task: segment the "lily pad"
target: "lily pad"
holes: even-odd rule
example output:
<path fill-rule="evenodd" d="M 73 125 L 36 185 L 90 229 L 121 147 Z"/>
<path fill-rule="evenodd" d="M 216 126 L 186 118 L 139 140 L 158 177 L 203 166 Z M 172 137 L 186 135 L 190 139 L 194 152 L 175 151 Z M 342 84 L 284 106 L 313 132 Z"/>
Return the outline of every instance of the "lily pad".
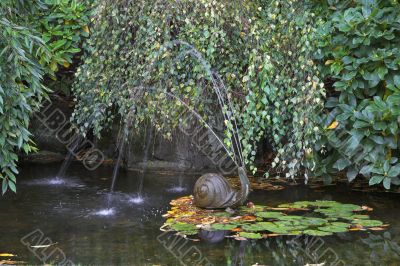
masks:
<path fill-rule="evenodd" d="M 192 224 L 182 223 L 178 222 L 170 225 L 171 229 L 185 235 L 193 235 L 197 234 L 197 230 L 196 226 Z"/>
<path fill-rule="evenodd" d="M 265 236 L 290 235 L 298 235 L 302 234 L 316 236 L 326 236 L 338 233 L 361 230 L 384 230 L 382 221 L 372 220 L 363 212 L 372 211 L 372 209 L 365 206 L 361 207 L 353 204 L 344 204 L 332 201 L 303 201 L 279 205 L 284 207 L 277 208 L 258 205 L 251 205 L 251 207 L 241 207 L 235 212 L 228 212 L 224 210 L 209 210 L 196 207 L 193 203 L 193 197 L 190 196 L 177 199 L 171 202 L 172 208 L 167 214 L 163 215 L 167 220 L 162 227 L 162 230 L 176 231 L 181 235 L 192 235 L 197 233 L 202 228 L 207 230 L 231 232 L 232 235 L 237 234 L 235 239 L 239 240 L 250 239 L 259 239 Z M 292 215 L 294 209 L 302 209 L 301 214 Z"/>
<path fill-rule="evenodd" d="M 231 224 L 227 224 L 215 223 L 211 225 L 211 229 L 216 230 L 231 230 L 237 227 L 237 225 Z"/>
<path fill-rule="evenodd" d="M 217 217 L 230 217 L 231 215 L 230 213 L 226 212 L 215 212 L 217 213 L 213 213 L 210 215 Z"/>
<path fill-rule="evenodd" d="M 323 227 L 318 227 L 318 230 L 327 232 L 338 233 L 346 232 L 348 231 L 348 227 L 346 226 L 338 226 L 332 225 L 328 225 Z"/>
<path fill-rule="evenodd" d="M 357 214 L 359 215 L 353 215 L 350 217 L 348 217 L 352 220 L 368 220 L 370 219 L 369 215 L 361 215 Z"/>
<path fill-rule="evenodd" d="M 353 221 L 353 223 L 366 227 L 375 227 L 383 225 L 383 223 L 381 221 L 377 220 L 355 220 L 357 221 Z"/>
<path fill-rule="evenodd" d="M 307 235 L 314 236 L 328 236 L 334 234 L 331 232 L 329 232 L 317 230 L 305 230 L 303 233 Z"/>
<path fill-rule="evenodd" d="M 323 225 L 327 223 L 327 220 L 322 218 L 312 217 L 304 217 L 303 221 L 302 221 L 303 223 L 308 225 L 319 226 Z"/>
<path fill-rule="evenodd" d="M 262 237 L 262 235 L 258 233 L 241 232 L 240 232 L 239 231 L 239 236 L 242 237 L 249 239 L 261 239 Z"/>
<path fill-rule="evenodd" d="M 281 212 L 277 212 L 270 211 L 266 212 L 256 212 L 255 215 L 262 218 L 281 218 L 284 214 L 285 216 L 285 214 Z"/>
<path fill-rule="evenodd" d="M 291 221 L 299 221 L 304 219 L 305 218 L 301 216 L 289 215 L 285 215 L 287 216 L 283 216 L 279 217 L 280 220 Z"/>

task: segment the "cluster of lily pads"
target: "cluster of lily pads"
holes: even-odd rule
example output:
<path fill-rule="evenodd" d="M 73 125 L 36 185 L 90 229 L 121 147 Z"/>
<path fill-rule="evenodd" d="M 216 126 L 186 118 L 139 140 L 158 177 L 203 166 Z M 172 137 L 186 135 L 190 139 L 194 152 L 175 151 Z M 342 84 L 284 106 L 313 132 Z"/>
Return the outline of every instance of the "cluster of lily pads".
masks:
<path fill-rule="evenodd" d="M 367 206 L 362 206 L 351 204 L 344 204 L 334 201 L 302 201 L 286 204 L 282 204 L 277 207 L 271 207 L 251 204 L 242 207 L 236 210 L 207 210 L 198 208 L 193 205 L 193 198 L 189 196 L 171 201 L 172 209 L 164 215 L 167 219 L 161 230 L 168 231 L 175 231 L 179 234 L 185 236 L 189 236 L 198 234 L 199 230 L 216 231 L 227 231 L 229 236 L 233 237 L 239 240 L 248 239 L 259 239 L 273 236 L 284 235 L 296 235 L 327 236 L 337 233 L 342 233 L 351 231 L 370 230 L 383 230 L 387 226 L 378 220 L 372 220 L 367 213 L 373 210 Z"/>

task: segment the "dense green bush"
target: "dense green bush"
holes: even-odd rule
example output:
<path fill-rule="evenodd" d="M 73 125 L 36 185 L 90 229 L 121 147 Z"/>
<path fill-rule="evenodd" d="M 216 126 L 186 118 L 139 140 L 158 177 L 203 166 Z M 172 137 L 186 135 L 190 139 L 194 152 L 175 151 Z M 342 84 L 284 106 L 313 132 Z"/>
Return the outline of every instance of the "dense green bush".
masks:
<path fill-rule="evenodd" d="M 42 100 L 47 97 L 48 90 L 43 83 L 43 79 L 46 74 L 53 76 L 59 65 L 65 65 L 71 62 L 73 55 L 79 51 L 81 37 L 87 35 L 88 16 L 84 14 L 84 4 L 79 4 L 74 0 L 42 1 L 25 1 L 1 0 L 0 5 L 0 149 L 0 178 L 2 182 L 2 192 L 5 193 L 8 188 L 16 192 L 16 180 L 15 176 L 18 172 L 16 164 L 18 160 L 17 152 L 22 149 L 26 153 L 36 150 L 28 128 L 31 114 L 39 110 Z"/>
<path fill-rule="evenodd" d="M 41 37 L 51 51 L 52 55 L 50 62 L 46 62 L 46 60 L 40 59 L 40 63 L 46 67 L 53 77 L 55 72 L 59 69 L 59 66 L 63 66 L 67 68 L 72 64 L 74 55 L 81 51 L 80 47 L 83 39 L 89 36 L 89 17 L 91 5 L 89 1 L 84 2 L 76 0 L 47 0 L 45 2 L 46 8 L 41 9 L 33 14 L 32 21 L 36 23 L 34 27 L 37 31 L 41 33 Z"/>
<path fill-rule="evenodd" d="M 398 161 L 399 151 L 400 95 L 400 6 L 398 2 L 386 0 L 378 1 L 373 0 L 365 1 L 350 1 L 337 7 L 319 29 L 319 50 L 318 58 L 322 60 L 325 77 L 333 82 L 333 89 L 329 91 L 329 98 L 325 104 L 329 112 L 325 117 L 324 122 L 326 126 L 324 137 L 317 149 L 320 158 L 319 167 L 315 174 L 324 176 L 329 180 L 329 174 L 343 170 L 347 171 L 348 180 L 352 181 L 359 173 L 369 178 L 370 186 L 383 182 L 384 188 L 389 189 L 391 184 L 400 184 L 400 165 Z"/>

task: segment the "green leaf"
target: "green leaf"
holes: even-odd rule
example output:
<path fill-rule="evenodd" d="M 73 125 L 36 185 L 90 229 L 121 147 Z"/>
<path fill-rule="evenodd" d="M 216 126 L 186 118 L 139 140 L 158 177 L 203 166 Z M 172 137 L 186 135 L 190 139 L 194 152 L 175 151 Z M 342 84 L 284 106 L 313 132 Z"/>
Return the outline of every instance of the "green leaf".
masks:
<path fill-rule="evenodd" d="M 369 180 L 369 184 L 370 186 L 375 185 L 381 183 L 384 178 L 384 176 L 371 176 L 373 177 Z"/>
<path fill-rule="evenodd" d="M 16 193 L 16 187 L 14 182 L 10 181 L 9 183 L 8 181 L 8 185 L 11 190 L 15 193 Z"/>
<path fill-rule="evenodd" d="M 328 232 L 319 230 L 313 230 L 309 229 L 311 230 L 305 230 L 303 233 L 307 235 L 314 236 L 328 236 L 333 234 L 332 232 Z"/>
<path fill-rule="evenodd" d="M 339 170 L 340 171 L 344 169 L 351 164 L 350 160 L 349 160 L 346 158 L 342 158 L 337 161 L 336 162 L 333 166 L 335 168 Z"/>
<path fill-rule="evenodd" d="M 261 239 L 262 237 L 262 235 L 258 233 L 241 232 L 240 232 L 239 231 L 239 236 L 244 238 L 251 239 Z"/>
<path fill-rule="evenodd" d="M 383 185 L 385 189 L 390 189 L 391 185 L 391 179 L 389 177 L 385 177 L 383 181 Z"/>
<path fill-rule="evenodd" d="M 8 180 L 5 178 L 3 178 L 2 185 L 2 194 L 4 195 L 6 192 L 8 188 Z"/>
<path fill-rule="evenodd" d="M 398 165 L 391 167 L 388 173 L 388 176 L 391 177 L 396 177 L 400 175 L 400 164 L 396 164 Z"/>
<path fill-rule="evenodd" d="M 346 175 L 348 179 L 349 182 L 351 182 L 355 179 L 358 174 L 358 170 L 354 167 L 350 167 L 347 172 Z"/>

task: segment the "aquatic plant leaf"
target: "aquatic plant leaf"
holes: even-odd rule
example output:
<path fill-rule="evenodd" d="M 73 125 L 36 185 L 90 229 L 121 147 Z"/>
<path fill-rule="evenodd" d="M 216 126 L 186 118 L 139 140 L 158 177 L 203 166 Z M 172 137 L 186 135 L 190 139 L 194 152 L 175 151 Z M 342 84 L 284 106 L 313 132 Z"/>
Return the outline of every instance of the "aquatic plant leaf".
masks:
<path fill-rule="evenodd" d="M 363 230 L 384 230 L 384 226 L 382 222 L 375 220 L 370 220 L 369 216 L 364 214 L 360 214 L 361 211 L 371 211 L 372 209 L 366 206 L 361 207 L 353 204 L 342 204 L 338 202 L 330 201 L 302 201 L 286 204 L 287 208 L 276 208 L 252 204 L 245 207 L 241 207 L 236 211 L 214 210 L 201 209 L 194 206 L 192 197 L 184 197 L 171 202 L 172 207 L 168 214 L 163 216 L 168 218 L 160 230 L 175 231 L 180 235 L 192 235 L 197 233 L 201 229 L 216 231 L 225 231 L 235 233 L 241 233 L 234 236 L 236 240 L 256 239 L 281 235 L 298 235 L 302 234 L 316 236 L 326 236 L 334 233 L 338 233 Z M 295 210 L 299 210 L 302 214 L 289 215 Z"/>
<path fill-rule="evenodd" d="M 211 229 L 218 230 L 232 230 L 237 227 L 237 225 L 231 224 L 225 224 L 215 223 L 211 225 Z"/>
<path fill-rule="evenodd" d="M 366 220 L 370 219 L 369 215 L 353 215 L 349 217 L 351 220 L 359 220 L 364 219 L 362 220 L 368 219 Z"/>
<path fill-rule="evenodd" d="M 240 233 L 239 231 L 239 236 L 242 237 L 246 238 L 247 239 L 261 239 L 262 237 L 262 235 L 258 233 L 241 232 Z"/>
<path fill-rule="evenodd" d="M 329 225 L 322 227 L 318 227 L 318 230 L 328 232 L 337 233 L 348 232 L 348 228 L 346 227 L 340 226 Z"/>
<path fill-rule="evenodd" d="M 302 221 L 303 224 L 318 226 L 320 226 L 326 224 L 328 222 L 327 219 L 320 218 L 314 217 L 304 217 L 304 219 Z"/>
<path fill-rule="evenodd" d="M 239 209 L 240 211 L 252 213 L 255 212 L 259 212 L 264 210 L 265 208 L 265 206 L 259 205 L 254 205 L 251 207 L 245 206 L 241 206 Z"/>
<path fill-rule="evenodd" d="M 176 231 L 182 232 L 183 231 L 188 231 L 197 230 L 196 226 L 192 224 L 185 223 L 179 222 L 178 222 L 170 225 L 171 229 L 175 230 Z"/>
<path fill-rule="evenodd" d="M 328 236 L 334 234 L 331 232 L 329 232 L 317 230 L 305 230 L 303 233 L 307 235 L 314 236 Z"/>
<path fill-rule="evenodd" d="M 376 227 L 381 226 L 384 224 L 381 221 L 377 220 L 356 220 L 354 221 L 353 222 L 353 223 L 366 227 Z"/>
<path fill-rule="evenodd" d="M 335 201 L 328 201 L 322 200 L 318 200 L 314 202 L 313 201 L 312 206 L 319 207 L 331 207 L 336 206 L 341 204 Z"/>
<path fill-rule="evenodd" d="M 255 215 L 259 217 L 266 218 L 281 218 L 284 214 L 285 216 L 285 214 L 281 212 L 277 212 L 269 211 L 267 212 L 256 212 Z"/>
<path fill-rule="evenodd" d="M 210 214 L 213 216 L 218 217 L 231 217 L 231 214 L 227 212 L 219 212 L 217 213 Z"/>
<path fill-rule="evenodd" d="M 351 225 L 350 223 L 338 222 L 331 222 L 330 225 L 338 227 L 343 227 L 347 228 L 351 226 Z"/>
<path fill-rule="evenodd" d="M 286 215 L 288 216 L 283 216 L 279 217 L 280 220 L 293 221 L 298 221 L 304 219 L 304 217 L 300 216 L 290 215 Z"/>

